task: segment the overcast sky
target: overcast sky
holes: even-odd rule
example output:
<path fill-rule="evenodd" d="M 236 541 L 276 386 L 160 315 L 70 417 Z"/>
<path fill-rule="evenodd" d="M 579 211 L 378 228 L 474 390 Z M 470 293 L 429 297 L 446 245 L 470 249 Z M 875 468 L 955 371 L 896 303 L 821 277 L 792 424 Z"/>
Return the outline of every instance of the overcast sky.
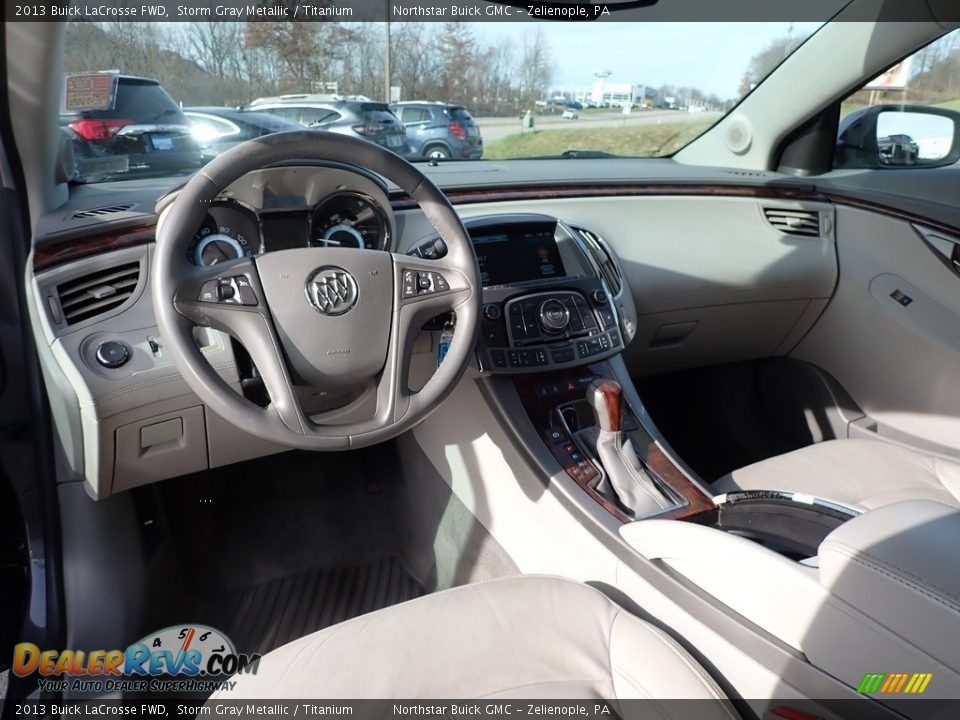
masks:
<path fill-rule="evenodd" d="M 792 31 L 796 36 L 807 37 L 820 27 L 821 23 L 719 23 L 669 22 L 629 23 L 624 22 L 574 23 L 554 22 L 528 23 L 481 22 L 472 24 L 476 37 L 491 38 L 506 33 L 517 40 L 540 27 L 549 41 L 557 67 L 555 86 L 592 85 L 595 71 L 610 70 L 610 83 L 642 83 L 655 87 L 665 84 L 697 87 L 708 93 L 715 93 L 725 98 L 736 96 L 740 81 L 750 59 L 773 39 Z"/>

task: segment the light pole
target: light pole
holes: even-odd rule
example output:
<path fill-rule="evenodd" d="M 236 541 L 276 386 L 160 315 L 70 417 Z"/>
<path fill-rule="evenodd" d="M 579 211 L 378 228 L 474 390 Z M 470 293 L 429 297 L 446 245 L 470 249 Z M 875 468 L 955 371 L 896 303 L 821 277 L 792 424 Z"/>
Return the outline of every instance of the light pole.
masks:
<path fill-rule="evenodd" d="M 385 103 L 391 103 L 391 43 L 390 20 L 390 5 L 388 0 L 386 8 L 387 16 L 386 15 L 385 36 L 384 60 L 385 72 Z"/>

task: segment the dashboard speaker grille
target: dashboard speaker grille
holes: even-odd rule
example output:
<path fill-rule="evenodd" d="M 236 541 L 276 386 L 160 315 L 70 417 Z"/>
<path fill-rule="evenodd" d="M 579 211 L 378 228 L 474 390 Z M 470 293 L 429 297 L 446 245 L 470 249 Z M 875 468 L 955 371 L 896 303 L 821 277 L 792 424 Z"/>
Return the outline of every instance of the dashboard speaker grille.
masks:
<path fill-rule="evenodd" d="M 601 270 L 608 286 L 614 295 L 619 295 L 622 288 L 622 279 L 619 267 L 608 249 L 605 241 L 593 232 L 580 228 L 574 228 L 580 235 L 589 248 Z"/>
<path fill-rule="evenodd" d="M 775 229 L 786 234 L 816 237 L 821 236 L 820 217 L 818 211 L 784 208 L 763 207 L 763 214 L 769 224 Z"/>
<path fill-rule="evenodd" d="M 66 324 L 72 325 L 108 312 L 121 306 L 132 296 L 139 282 L 140 276 L 140 262 L 133 262 L 119 266 L 96 271 L 62 283 L 57 286 L 57 294 Z"/>

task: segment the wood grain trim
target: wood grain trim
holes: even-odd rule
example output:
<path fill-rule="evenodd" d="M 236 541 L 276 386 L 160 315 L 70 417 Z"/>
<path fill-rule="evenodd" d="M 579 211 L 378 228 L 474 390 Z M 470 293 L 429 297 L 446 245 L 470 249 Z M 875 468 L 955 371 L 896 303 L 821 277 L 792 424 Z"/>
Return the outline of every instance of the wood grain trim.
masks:
<path fill-rule="evenodd" d="M 594 381 L 601 386 L 608 384 L 622 392 L 618 384 L 609 379 L 610 367 L 605 363 L 598 363 L 591 366 L 552 372 L 513 376 L 513 384 L 529 418 L 548 449 L 564 471 L 587 495 L 621 523 L 633 521 L 623 511 L 596 492 L 591 486 L 599 472 L 589 459 L 584 460 L 587 467 L 579 467 L 571 460 L 568 446 L 574 445 L 572 439 L 551 421 L 555 407 L 575 399 L 582 399 L 588 386 Z M 690 519 L 702 516 L 716 510 L 713 501 L 679 469 L 642 426 L 632 436 L 636 445 L 640 450 L 641 460 L 646 468 L 682 496 L 687 503 L 683 507 L 655 516 L 659 519 Z M 544 396 L 536 391 L 538 387 L 553 386 L 561 388 L 560 392 Z M 563 437 L 557 441 L 550 438 L 551 431 L 560 431 Z"/>
<path fill-rule="evenodd" d="M 638 184 L 597 185 L 589 186 L 523 186 L 503 188 L 449 190 L 445 192 L 452 205 L 456 205 L 525 200 L 602 197 L 655 196 L 678 196 L 683 195 L 706 196 L 761 197 L 788 199 L 826 200 L 827 196 L 817 193 L 812 185 L 795 186 L 777 185 L 756 186 L 752 185 L 692 183 L 644 183 Z M 398 193 L 390 196 L 394 211 L 417 208 L 417 204 L 409 195 Z"/>
<path fill-rule="evenodd" d="M 657 519 L 691 519 L 705 514 L 715 510 L 715 505 L 711 497 L 707 495 L 702 491 L 672 462 L 659 445 L 651 441 L 647 446 L 644 460 L 648 468 L 680 495 L 688 502 L 686 506 L 657 516 Z"/>
<path fill-rule="evenodd" d="M 960 227 L 934 220 L 884 204 L 838 192 L 816 188 L 813 184 L 791 186 L 783 185 L 746 185 L 715 183 L 643 183 L 639 184 L 603 185 L 578 187 L 527 186 L 486 190 L 482 189 L 450 190 L 445 193 L 453 205 L 529 200 L 608 197 L 676 196 L 743 197 L 822 202 L 862 209 L 913 223 L 921 224 L 936 230 L 956 235 L 960 234 Z M 416 204 L 408 195 L 397 194 L 392 197 L 394 211 L 416 208 Z"/>
<path fill-rule="evenodd" d="M 701 183 L 645 183 L 570 187 L 529 186 L 488 189 L 449 190 L 445 194 L 453 205 L 545 199 L 608 197 L 675 196 L 744 197 L 825 202 L 866 210 L 912 223 L 917 223 L 938 231 L 960 236 L 960 227 L 940 222 L 880 203 L 840 193 L 818 190 L 812 186 L 711 184 Z M 83 257 L 154 241 L 155 225 L 141 225 L 125 230 L 60 242 L 34 252 L 34 270 L 40 270 Z M 392 195 L 391 202 L 394 212 L 418 207 L 410 196 L 400 193 Z"/>
<path fill-rule="evenodd" d="M 35 250 L 33 260 L 34 271 L 39 271 L 80 258 L 153 242 L 155 238 L 155 225 L 142 225 L 113 233 L 101 234 L 91 237 L 61 242 Z"/>

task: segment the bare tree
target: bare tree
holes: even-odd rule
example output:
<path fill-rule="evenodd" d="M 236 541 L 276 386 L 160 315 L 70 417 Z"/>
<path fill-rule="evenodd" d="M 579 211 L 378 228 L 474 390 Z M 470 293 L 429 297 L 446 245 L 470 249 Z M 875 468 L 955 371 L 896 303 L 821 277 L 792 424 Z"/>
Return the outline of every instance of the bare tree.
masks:
<path fill-rule="evenodd" d="M 519 65 L 517 69 L 517 76 L 519 80 L 518 92 L 520 101 L 530 107 L 538 99 L 544 96 L 552 81 L 554 73 L 554 64 L 549 44 L 541 28 L 537 27 L 535 31 L 524 35 L 521 45 Z"/>
<path fill-rule="evenodd" d="M 773 40 L 761 51 L 752 57 L 740 83 L 739 92 L 740 96 L 744 96 L 752 90 L 754 86 L 760 82 L 781 63 L 803 42 L 803 38 L 789 34 Z"/>

